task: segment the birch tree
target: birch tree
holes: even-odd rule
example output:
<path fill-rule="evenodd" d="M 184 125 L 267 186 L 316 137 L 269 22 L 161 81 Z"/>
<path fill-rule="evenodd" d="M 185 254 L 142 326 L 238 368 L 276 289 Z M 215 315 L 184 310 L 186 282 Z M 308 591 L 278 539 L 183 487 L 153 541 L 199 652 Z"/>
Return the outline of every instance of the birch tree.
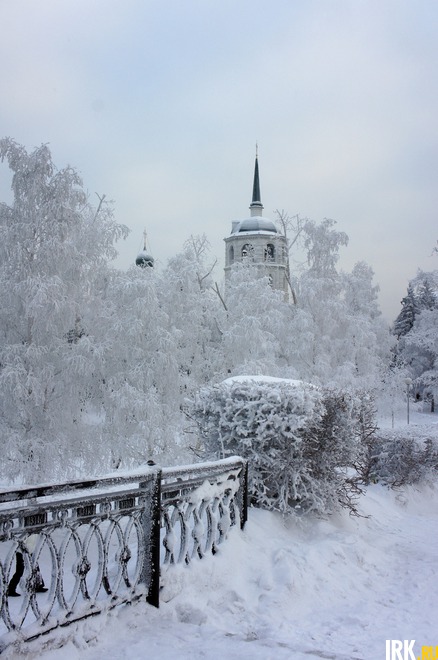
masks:
<path fill-rule="evenodd" d="M 73 473 L 92 451 L 90 429 L 84 422 L 82 415 L 83 406 L 89 392 L 89 383 L 98 355 L 87 336 L 90 308 L 98 309 L 100 301 L 94 299 L 94 279 L 100 277 L 115 254 L 114 241 L 126 235 L 127 229 L 114 221 L 112 210 L 102 199 L 97 210 L 89 203 L 79 176 L 71 166 L 56 170 L 48 147 L 44 145 L 29 153 L 10 138 L 0 140 L 0 159 L 8 164 L 12 174 L 13 203 L 0 205 L 0 389 L 0 427 L 5 478 L 32 481 L 52 478 Z"/>

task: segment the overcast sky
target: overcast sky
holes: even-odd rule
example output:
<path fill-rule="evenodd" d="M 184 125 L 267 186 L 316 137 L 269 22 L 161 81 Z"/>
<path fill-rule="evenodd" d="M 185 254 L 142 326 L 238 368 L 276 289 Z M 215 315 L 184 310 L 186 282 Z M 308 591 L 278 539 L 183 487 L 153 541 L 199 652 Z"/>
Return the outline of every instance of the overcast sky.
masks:
<path fill-rule="evenodd" d="M 262 200 L 267 218 L 278 208 L 319 221 L 329 216 L 350 236 L 349 246 L 342 251 L 341 267 L 349 271 L 356 261 L 364 260 L 372 266 L 381 289 L 381 307 L 389 321 L 397 315 L 409 279 L 420 269 L 438 269 L 438 257 L 430 256 L 438 238 L 438 1 L 429 0 L 0 0 L 0 137 L 11 136 L 29 149 L 48 142 L 58 168 L 69 164 L 78 169 L 91 196 L 104 193 L 114 201 L 117 220 L 132 229 L 129 239 L 119 246 L 118 267 L 128 268 L 141 248 L 143 229 L 147 230 L 149 246 L 158 267 L 179 251 L 190 234 L 205 233 L 220 264 L 216 277 L 221 280 L 225 237 L 230 233 L 231 221 L 249 216 L 255 148 L 258 141 Z M 0 198 L 9 202 L 4 166 L 0 167 Z"/>

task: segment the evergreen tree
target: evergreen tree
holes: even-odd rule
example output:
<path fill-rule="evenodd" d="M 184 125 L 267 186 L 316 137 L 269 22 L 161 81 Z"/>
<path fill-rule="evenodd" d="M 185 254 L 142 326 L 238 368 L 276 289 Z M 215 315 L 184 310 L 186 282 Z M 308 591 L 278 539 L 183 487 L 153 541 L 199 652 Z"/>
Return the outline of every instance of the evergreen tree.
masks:
<path fill-rule="evenodd" d="M 433 285 L 428 277 L 425 277 L 419 289 L 418 300 L 418 305 L 421 310 L 432 310 L 438 308 L 438 303 L 437 290 Z"/>
<path fill-rule="evenodd" d="M 431 397 L 433 407 L 434 398 L 437 392 L 437 349 L 436 344 L 438 336 L 437 323 L 438 300 L 437 293 L 438 271 L 426 272 L 421 271 L 409 282 L 408 294 L 402 301 L 403 307 L 394 325 L 394 333 L 398 336 L 397 360 L 408 370 L 409 376 L 415 380 L 415 386 L 414 391 L 419 395 Z"/>
<path fill-rule="evenodd" d="M 398 338 L 405 336 L 413 327 L 418 310 L 418 302 L 411 282 L 410 282 L 407 290 L 407 294 L 401 301 L 402 308 L 397 318 L 394 323 L 393 332 Z"/>
<path fill-rule="evenodd" d="M 431 310 L 425 308 L 418 316 L 412 329 L 408 335 L 406 335 L 403 350 L 403 357 L 409 366 L 412 374 L 416 380 L 417 390 L 422 391 L 424 395 L 431 398 L 432 408 L 434 408 L 434 402 L 438 395 L 438 307 Z"/>

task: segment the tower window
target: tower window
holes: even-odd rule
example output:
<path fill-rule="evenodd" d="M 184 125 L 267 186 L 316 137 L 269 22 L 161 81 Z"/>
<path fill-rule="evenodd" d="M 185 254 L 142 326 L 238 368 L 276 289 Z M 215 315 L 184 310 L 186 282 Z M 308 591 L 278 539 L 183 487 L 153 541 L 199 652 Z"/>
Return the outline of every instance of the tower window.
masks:
<path fill-rule="evenodd" d="M 254 249 L 252 245 L 248 243 L 243 245 L 241 253 L 242 257 L 242 259 L 247 260 L 253 261 L 254 259 Z"/>
<path fill-rule="evenodd" d="M 264 260 L 267 261 L 275 261 L 275 248 L 274 244 L 270 243 L 268 243 L 264 251 Z"/>
<path fill-rule="evenodd" d="M 231 265 L 234 261 L 234 247 L 232 246 L 230 246 L 229 253 L 229 262 Z"/>

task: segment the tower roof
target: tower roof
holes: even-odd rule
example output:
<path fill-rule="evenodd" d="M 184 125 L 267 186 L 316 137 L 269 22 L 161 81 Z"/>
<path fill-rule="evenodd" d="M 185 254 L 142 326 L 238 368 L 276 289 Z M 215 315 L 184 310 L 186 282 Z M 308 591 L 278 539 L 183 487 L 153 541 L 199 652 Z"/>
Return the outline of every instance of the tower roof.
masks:
<path fill-rule="evenodd" d="M 242 221 L 236 228 L 234 233 L 243 233 L 248 232 L 255 233 L 261 232 L 278 233 L 275 224 L 270 220 L 266 218 L 259 216 L 251 216 L 251 217 Z"/>
<path fill-rule="evenodd" d="M 251 215 L 262 216 L 263 206 L 261 200 L 260 186 L 259 171 L 257 149 L 256 147 L 256 152 L 254 173 L 253 188 L 252 197 L 252 201 L 250 205 Z"/>
<path fill-rule="evenodd" d="M 252 203 L 258 202 L 261 203 L 260 185 L 259 176 L 259 175 L 258 159 L 256 155 L 255 164 L 254 177 L 253 186 Z"/>

